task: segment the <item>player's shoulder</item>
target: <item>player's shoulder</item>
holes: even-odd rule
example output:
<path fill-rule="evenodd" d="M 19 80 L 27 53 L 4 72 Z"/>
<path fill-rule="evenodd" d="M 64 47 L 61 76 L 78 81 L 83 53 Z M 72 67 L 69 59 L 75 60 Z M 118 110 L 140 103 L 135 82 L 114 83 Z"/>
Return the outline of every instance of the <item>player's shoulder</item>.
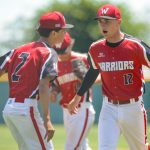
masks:
<path fill-rule="evenodd" d="M 133 43 L 141 47 L 143 47 L 147 49 L 147 48 L 150 49 L 150 47 L 142 40 L 138 38 L 131 35 L 125 34 L 125 39 L 132 43 Z"/>
<path fill-rule="evenodd" d="M 36 52 L 42 54 L 47 54 L 51 53 L 52 54 L 56 54 L 56 51 L 47 44 L 47 43 L 39 41 L 36 41 L 29 44 L 29 50 L 31 48 L 32 49 Z"/>
<path fill-rule="evenodd" d="M 19 46 L 13 49 L 13 53 L 15 56 L 19 55 L 24 52 L 28 53 L 27 52 L 29 53 L 29 49 L 31 49 L 31 45 L 34 43 L 32 42 L 28 43 L 27 43 Z"/>
<path fill-rule="evenodd" d="M 15 49 L 25 49 L 31 47 L 32 48 L 38 45 L 40 43 L 38 42 L 29 42 L 31 43 L 27 43 L 20 46 Z"/>
<path fill-rule="evenodd" d="M 19 52 L 26 51 L 26 52 L 31 50 L 32 49 L 33 49 L 39 46 L 39 43 L 37 42 L 29 42 L 31 43 L 27 43 L 15 48 L 15 51 L 19 53 Z"/>
<path fill-rule="evenodd" d="M 124 36 L 126 40 L 137 43 L 141 43 L 141 40 L 136 37 L 133 36 L 125 33 Z"/>
<path fill-rule="evenodd" d="M 16 55 L 20 55 L 22 53 L 28 53 L 33 56 L 35 55 L 37 56 L 41 56 L 45 57 L 46 55 L 46 57 L 50 55 L 48 54 L 54 54 L 54 53 L 56 54 L 55 50 L 52 48 L 51 48 L 46 44 L 44 42 L 34 41 L 35 42 L 31 42 L 20 46 L 16 48 L 14 54 Z"/>
<path fill-rule="evenodd" d="M 104 45 L 106 40 L 103 38 L 101 39 L 100 39 L 96 41 L 91 44 L 90 49 L 93 48 L 98 47 Z"/>
<path fill-rule="evenodd" d="M 36 42 L 37 46 L 37 49 L 42 51 L 43 52 L 47 51 L 48 52 L 52 53 L 57 54 L 55 49 L 49 46 L 47 43 L 43 42 Z"/>

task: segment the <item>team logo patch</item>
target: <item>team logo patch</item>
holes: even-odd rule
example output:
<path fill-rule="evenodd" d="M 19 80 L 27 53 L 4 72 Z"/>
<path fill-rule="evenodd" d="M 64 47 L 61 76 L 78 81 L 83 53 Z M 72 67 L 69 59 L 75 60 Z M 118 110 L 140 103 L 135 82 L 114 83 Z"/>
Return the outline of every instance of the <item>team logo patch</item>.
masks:
<path fill-rule="evenodd" d="M 105 57 L 105 54 L 103 53 L 99 53 L 98 57 Z"/>

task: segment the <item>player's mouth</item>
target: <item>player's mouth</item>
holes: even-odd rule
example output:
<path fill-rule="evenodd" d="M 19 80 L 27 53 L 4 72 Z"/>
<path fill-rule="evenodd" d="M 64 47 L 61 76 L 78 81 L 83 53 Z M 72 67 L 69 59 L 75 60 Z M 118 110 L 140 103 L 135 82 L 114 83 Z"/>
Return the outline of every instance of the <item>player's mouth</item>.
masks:
<path fill-rule="evenodd" d="M 107 34 L 108 32 L 109 31 L 103 30 L 103 34 Z"/>

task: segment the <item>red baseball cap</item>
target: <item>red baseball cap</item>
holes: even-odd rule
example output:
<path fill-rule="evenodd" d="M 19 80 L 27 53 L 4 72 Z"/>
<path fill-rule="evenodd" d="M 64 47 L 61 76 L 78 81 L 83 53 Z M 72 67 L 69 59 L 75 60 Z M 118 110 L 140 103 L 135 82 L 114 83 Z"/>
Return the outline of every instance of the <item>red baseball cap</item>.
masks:
<path fill-rule="evenodd" d="M 71 49 L 74 43 L 74 38 L 73 40 L 68 32 L 66 32 L 63 43 L 62 43 L 60 47 L 56 46 L 52 47 L 57 51 L 58 54 L 62 54 L 66 51 L 69 46 Z"/>
<path fill-rule="evenodd" d="M 107 19 L 121 19 L 121 13 L 119 9 L 119 8 L 114 5 L 110 4 L 107 4 L 99 8 L 98 12 L 97 13 L 97 17 L 95 17 L 95 20 L 102 18 Z"/>
<path fill-rule="evenodd" d="M 68 28 L 72 28 L 75 26 L 71 24 L 66 24 L 65 18 L 61 12 L 55 11 L 53 12 L 49 12 L 41 16 L 39 22 L 39 27 L 42 28 L 48 29 L 52 29 L 65 28 L 63 29 Z"/>

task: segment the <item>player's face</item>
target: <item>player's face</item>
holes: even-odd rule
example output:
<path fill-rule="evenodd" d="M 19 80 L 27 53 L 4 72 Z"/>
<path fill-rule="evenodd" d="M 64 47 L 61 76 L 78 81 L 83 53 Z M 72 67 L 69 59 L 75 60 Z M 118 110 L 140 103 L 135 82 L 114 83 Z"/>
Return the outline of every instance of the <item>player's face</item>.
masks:
<path fill-rule="evenodd" d="M 115 38 L 117 37 L 115 36 L 119 36 L 120 26 L 120 22 L 122 22 L 116 19 L 111 20 L 113 19 L 109 20 L 111 19 L 102 19 L 102 18 L 98 20 L 99 25 L 101 33 L 109 42 L 110 39 L 110 41 Z"/>
<path fill-rule="evenodd" d="M 63 29 L 59 30 L 57 33 L 56 31 L 56 37 L 55 35 L 56 39 L 56 43 L 62 43 L 64 39 L 66 31 L 65 29 Z"/>

